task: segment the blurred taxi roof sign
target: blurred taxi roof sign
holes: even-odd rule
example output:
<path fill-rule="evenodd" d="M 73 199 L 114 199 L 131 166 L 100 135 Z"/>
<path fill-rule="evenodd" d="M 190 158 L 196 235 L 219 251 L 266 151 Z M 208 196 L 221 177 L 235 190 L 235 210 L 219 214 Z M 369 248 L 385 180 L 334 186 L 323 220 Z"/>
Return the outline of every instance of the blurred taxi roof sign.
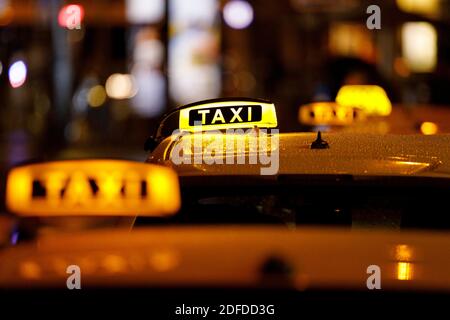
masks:
<path fill-rule="evenodd" d="M 66 160 L 53 162 L 33 164 L 13 168 L 8 175 L 6 193 L 6 204 L 9 211 L 21 216 L 134 216 L 138 215 L 147 216 L 168 216 L 176 213 L 180 206 L 180 199 L 178 179 L 175 172 L 171 168 L 123 160 Z"/>
<path fill-rule="evenodd" d="M 339 91 L 336 98 L 336 102 L 340 105 L 349 107 L 358 108 L 365 111 L 366 115 L 386 116 L 390 114 L 392 109 L 391 103 L 385 91 L 382 87 L 375 85 L 344 85 Z"/>
<path fill-rule="evenodd" d="M 214 130 L 227 129 L 252 128 L 256 127 L 263 128 L 273 128 L 277 127 L 277 118 L 274 104 L 268 101 L 256 99 L 234 98 L 228 99 L 219 99 L 202 101 L 184 106 L 180 108 L 179 129 L 190 132 Z"/>
<path fill-rule="evenodd" d="M 299 121 L 301 124 L 313 126 L 327 125 L 336 126 L 345 126 L 350 125 L 356 122 L 365 120 L 365 114 L 363 110 L 357 109 L 352 107 L 340 105 L 334 102 L 316 102 L 303 105 L 299 108 Z"/>

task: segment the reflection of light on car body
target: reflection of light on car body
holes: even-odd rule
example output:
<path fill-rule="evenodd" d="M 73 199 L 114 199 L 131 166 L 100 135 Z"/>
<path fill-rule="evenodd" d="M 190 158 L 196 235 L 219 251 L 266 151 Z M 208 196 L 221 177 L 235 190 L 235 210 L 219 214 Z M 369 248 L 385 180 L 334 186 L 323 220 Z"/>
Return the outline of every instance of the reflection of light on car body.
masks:
<path fill-rule="evenodd" d="M 23 278 L 35 280 L 40 278 L 42 274 L 42 271 L 40 266 L 36 263 L 32 261 L 24 261 L 20 266 L 19 272 Z"/>
<path fill-rule="evenodd" d="M 408 262 L 398 262 L 397 265 L 397 279 L 400 280 L 411 280 L 413 276 L 413 264 L 412 264 Z"/>
<path fill-rule="evenodd" d="M 408 245 L 404 244 L 400 244 L 395 246 L 395 259 L 397 260 L 396 267 L 396 278 L 403 281 L 412 280 L 413 276 L 414 264 L 412 263 L 413 257 L 413 252 L 412 248 Z"/>

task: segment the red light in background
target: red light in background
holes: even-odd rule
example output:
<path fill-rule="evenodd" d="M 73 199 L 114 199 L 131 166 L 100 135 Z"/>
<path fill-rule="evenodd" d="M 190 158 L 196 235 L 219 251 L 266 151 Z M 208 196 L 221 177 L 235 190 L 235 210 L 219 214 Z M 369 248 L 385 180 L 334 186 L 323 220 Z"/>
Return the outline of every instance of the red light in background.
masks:
<path fill-rule="evenodd" d="M 61 27 L 67 28 L 70 30 L 76 29 L 80 29 L 84 16 L 84 8 L 80 5 L 74 4 L 70 4 L 62 7 L 59 12 L 58 18 L 58 22 Z"/>

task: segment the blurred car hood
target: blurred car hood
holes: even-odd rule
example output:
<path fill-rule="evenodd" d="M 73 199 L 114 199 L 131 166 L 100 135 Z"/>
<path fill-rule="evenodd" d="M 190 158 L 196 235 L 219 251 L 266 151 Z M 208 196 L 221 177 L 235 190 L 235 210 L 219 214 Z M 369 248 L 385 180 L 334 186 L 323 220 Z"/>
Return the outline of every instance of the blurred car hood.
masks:
<path fill-rule="evenodd" d="M 374 265 L 379 266 L 381 271 L 381 285 L 384 290 L 450 290 L 450 256 L 447 251 L 450 246 L 450 235 L 445 233 L 422 232 L 352 231 L 342 229 L 298 228 L 294 231 L 278 227 L 211 227 L 152 227 L 137 229 L 131 232 L 110 230 L 53 236 L 44 236 L 31 243 L 23 244 L 3 250 L 0 254 L 0 288 L 65 287 L 67 277 L 66 268 L 70 265 L 78 265 L 81 270 L 83 287 L 151 286 L 156 287 L 255 287 L 271 285 L 292 287 L 299 290 L 310 289 L 344 289 L 367 290 L 368 268 Z"/>

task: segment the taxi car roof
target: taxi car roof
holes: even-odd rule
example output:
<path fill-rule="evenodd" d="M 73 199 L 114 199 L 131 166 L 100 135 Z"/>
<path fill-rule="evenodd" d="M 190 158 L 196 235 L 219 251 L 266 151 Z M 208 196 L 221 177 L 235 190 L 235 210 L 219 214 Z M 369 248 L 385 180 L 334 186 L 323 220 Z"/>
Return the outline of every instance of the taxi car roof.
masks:
<path fill-rule="evenodd" d="M 450 279 L 448 275 L 450 260 L 448 255 L 442 255 L 442 248 L 450 247 L 450 237 L 447 233 L 370 231 L 348 231 L 336 228 L 298 228 L 294 231 L 287 232 L 285 228 L 273 227 L 209 227 L 191 227 L 143 228 L 132 231 L 108 230 L 70 234 L 48 235 L 37 238 L 39 246 L 34 243 L 24 244 L 0 252 L 0 287 L 45 287 L 65 284 L 66 277 L 64 260 L 70 261 L 89 271 L 83 274 L 83 285 L 87 287 L 119 285 L 134 286 L 188 286 L 255 287 L 264 285 L 264 264 L 274 258 L 284 261 L 292 271 L 290 284 L 299 289 L 321 289 L 346 288 L 356 290 L 366 290 L 367 267 L 374 264 L 380 266 L 383 289 L 404 289 L 450 291 Z"/>
<path fill-rule="evenodd" d="M 337 175 L 346 174 L 350 175 L 373 176 L 379 175 L 388 176 L 450 177 L 450 135 L 390 135 L 368 134 L 336 133 L 322 134 L 322 138 L 329 143 L 329 149 L 315 150 L 310 149 L 311 143 L 316 139 L 317 133 L 279 133 L 279 174 Z M 172 166 L 180 176 L 200 176 L 209 175 L 213 176 L 228 175 L 259 175 L 262 165 L 254 165 L 248 164 L 248 158 L 245 165 L 201 164 L 187 164 L 173 165 L 166 155 L 167 151 L 173 144 L 169 136 L 160 144 L 149 157 L 148 161 L 166 164 Z"/>

